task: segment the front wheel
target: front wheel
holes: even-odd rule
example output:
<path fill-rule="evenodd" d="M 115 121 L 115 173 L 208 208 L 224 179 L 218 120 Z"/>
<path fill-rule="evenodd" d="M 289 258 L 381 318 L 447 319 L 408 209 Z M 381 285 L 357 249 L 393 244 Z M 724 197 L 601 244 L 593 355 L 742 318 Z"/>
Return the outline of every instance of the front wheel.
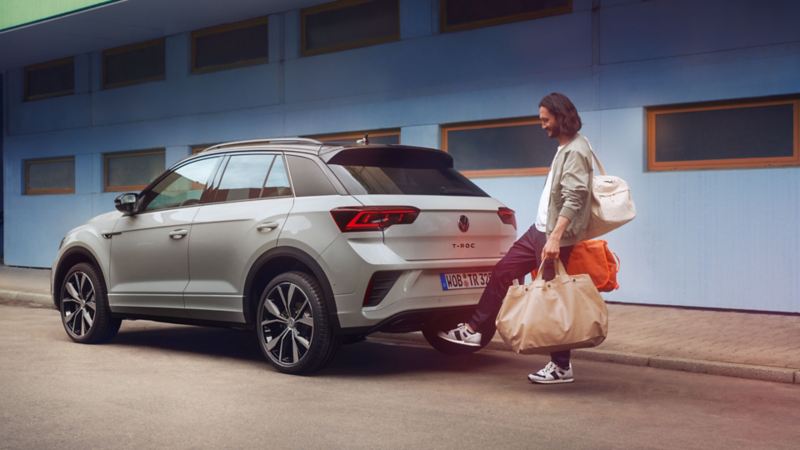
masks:
<path fill-rule="evenodd" d="M 63 325 L 69 337 L 76 342 L 92 344 L 104 342 L 113 338 L 117 333 L 121 323 L 121 319 L 114 319 L 109 308 L 106 291 L 99 272 L 95 267 L 87 263 L 80 263 L 70 268 L 59 289 L 60 300 L 59 305 Z"/>
<path fill-rule="evenodd" d="M 300 272 L 288 272 L 279 275 L 272 280 L 263 291 L 258 305 L 257 320 L 257 338 L 262 352 L 275 368 L 281 372 L 293 374 L 307 374 L 320 369 L 331 359 L 338 346 L 329 318 L 324 296 L 318 282 L 310 275 Z"/>

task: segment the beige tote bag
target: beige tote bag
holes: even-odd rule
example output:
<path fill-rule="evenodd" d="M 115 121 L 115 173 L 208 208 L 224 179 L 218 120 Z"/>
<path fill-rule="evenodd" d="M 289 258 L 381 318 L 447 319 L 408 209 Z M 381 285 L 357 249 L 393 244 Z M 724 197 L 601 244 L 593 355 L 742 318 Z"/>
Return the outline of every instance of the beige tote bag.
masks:
<path fill-rule="evenodd" d="M 636 210 L 628 184 L 621 178 L 606 174 L 605 168 L 596 156 L 589 144 L 593 159 L 600 173 L 592 178 L 591 209 L 590 219 L 586 230 L 582 238 L 584 240 L 592 239 L 605 234 L 631 221 L 636 215 Z"/>
<path fill-rule="evenodd" d="M 544 261 L 540 267 L 537 276 L 531 284 L 519 285 L 516 279 L 508 291 L 496 320 L 497 329 L 505 343 L 517 353 L 546 353 L 576 348 L 595 347 L 606 339 L 608 315 L 606 305 L 588 274 L 568 275 L 560 259 L 556 259 L 556 277 L 550 281 L 543 281 L 542 276 Z"/>

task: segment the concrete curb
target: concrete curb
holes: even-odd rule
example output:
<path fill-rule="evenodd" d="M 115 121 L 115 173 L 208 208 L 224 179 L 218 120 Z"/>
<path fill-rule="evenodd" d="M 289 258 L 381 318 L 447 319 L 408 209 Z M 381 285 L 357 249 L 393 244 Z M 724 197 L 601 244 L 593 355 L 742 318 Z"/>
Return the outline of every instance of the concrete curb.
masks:
<path fill-rule="evenodd" d="M 573 357 L 579 359 L 655 368 L 733 377 L 756 380 L 795 384 L 800 384 L 800 371 L 796 369 L 700 360 L 661 356 L 653 356 L 627 352 L 614 351 L 595 349 L 579 349 L 572 352 Z M 428 345 L 421 333 L 392 334 L 388 333 L 378 333 L 372 336 L 378 340 L 389 341 L 395 343 L 408 343 L 422 345 Z M 509 348 L 501 341 L 491 341 L 486 349 L 512 352 Z"/>
<path fill-rule="evenodd" d="M 12 306 L 21 306 L 41 308 L 54 309 L 51 294 L 27 292 L 4 289 L 0 288 L 0 304 Z"/>

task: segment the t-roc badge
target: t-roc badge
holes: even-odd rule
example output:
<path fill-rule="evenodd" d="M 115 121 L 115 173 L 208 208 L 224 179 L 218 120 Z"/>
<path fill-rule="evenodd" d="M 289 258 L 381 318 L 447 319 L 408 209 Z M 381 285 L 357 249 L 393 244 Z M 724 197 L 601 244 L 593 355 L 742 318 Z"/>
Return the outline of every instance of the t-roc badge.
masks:
<path fill-rule="evenodd" d="M 458 224 L 459 230 L 463 232 L 467 232 L 469 228 L 469 220 L 467 216 L 463 215 L 461 215 Z"/>

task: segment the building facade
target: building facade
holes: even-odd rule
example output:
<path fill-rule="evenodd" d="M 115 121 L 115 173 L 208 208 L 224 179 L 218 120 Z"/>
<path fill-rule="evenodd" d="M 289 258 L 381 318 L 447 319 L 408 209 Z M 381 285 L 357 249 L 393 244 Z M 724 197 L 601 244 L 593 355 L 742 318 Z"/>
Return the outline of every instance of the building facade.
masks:
<path fill-rule="evenodd" d="M 611 301 L 800 313 L 800 37 L 800 3 L 789 0 L 554 0 L 512 12 L 489 7 L 513 2 L 481 2 L 484 8 L 460 8 L 457 0 L 381 0 L 372 2 L 268 1 L 232 0 L 228 2 L 128 0 L 96 3 L 95 7 L 0 32 L 3 84 L 4 256 L 8 265 L 49 267 L 64 232 L 113 207 L 113 198 L 122 190 L 134 190 L 152 176 L 204 145 L 231 140 L 295 136 L 346 137 L 368 132 L 378 140 L 445 149 L 453 154 L 459 167 L 486 191 L 516 211 L 520 234 L 532 223 L 554 145 L 543 138 L 537 124 L 538 101 L 549 92 L 563 92 L 574 101 L 583 120 L 583 131 L 610 173 L 623 177 L 631 186 L 638 211 L 637 219 L 606 237 L 621 261 L 620 289 L 605 296 Z M 94 36 L 84 43 L 66 38 L 60 45 L 57 32 Z"/>

